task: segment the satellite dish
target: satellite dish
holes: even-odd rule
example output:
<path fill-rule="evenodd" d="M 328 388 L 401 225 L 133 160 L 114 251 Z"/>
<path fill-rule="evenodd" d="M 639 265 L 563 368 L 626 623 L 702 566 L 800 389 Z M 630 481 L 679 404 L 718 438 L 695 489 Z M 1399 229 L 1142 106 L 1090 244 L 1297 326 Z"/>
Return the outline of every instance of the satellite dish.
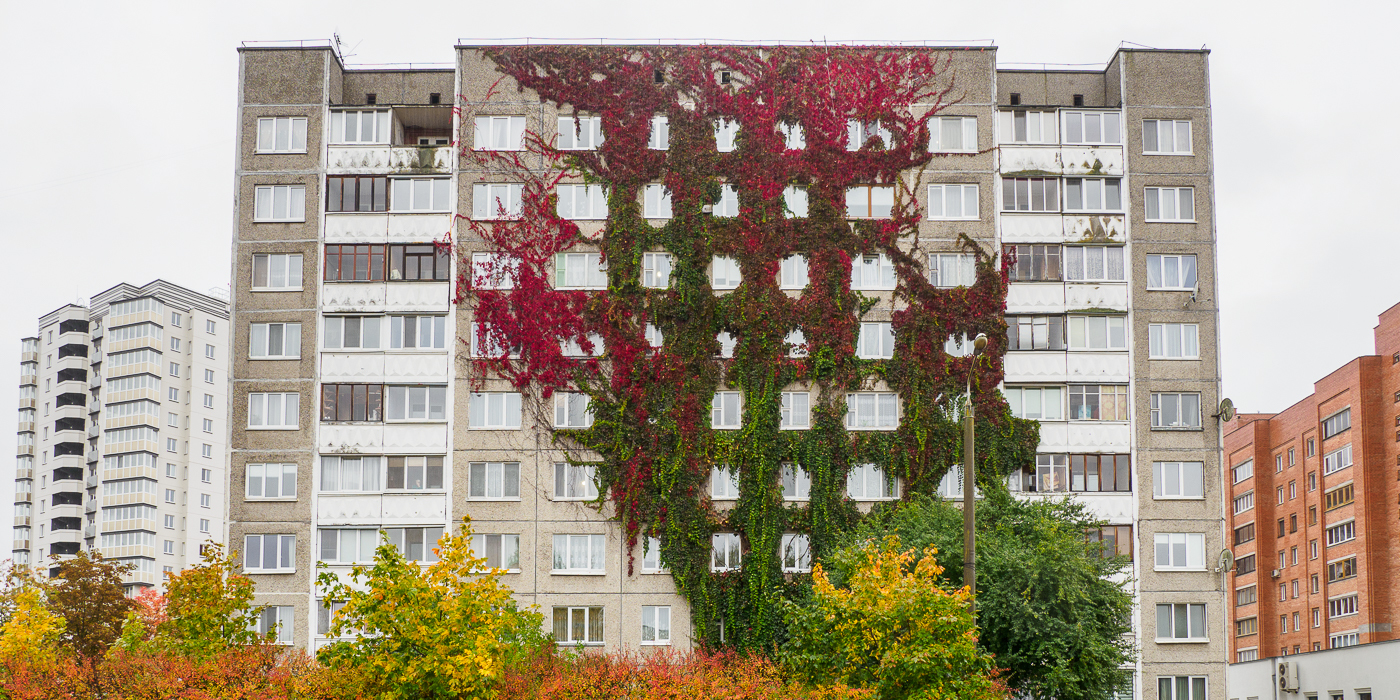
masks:
<path fill-rule="evenodd" d="M 1232 420 L 1236 413 L 1233 403 L 1230 398 L 1225 398 L 1220 402 L 1218 412 L 1212 417 L 1216 417 L 1224 422 L 1228 422 Z"/>
<path fill-rule="evenodd" d="M 1230 572 L 1234 570 L 1235 564 L 1233 553 L 1227 549 L 1223 549 L 1218 557 L 1216 572 Z"/>

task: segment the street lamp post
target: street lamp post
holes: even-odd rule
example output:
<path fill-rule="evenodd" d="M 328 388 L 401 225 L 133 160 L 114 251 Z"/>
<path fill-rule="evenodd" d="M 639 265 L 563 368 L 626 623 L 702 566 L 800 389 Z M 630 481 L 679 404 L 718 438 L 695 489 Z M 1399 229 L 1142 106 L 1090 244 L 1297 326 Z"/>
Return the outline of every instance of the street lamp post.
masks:
<path fill-rule="evenodd" d="M 968 402 L 964 417 L 963 469 L 964 553 L 963 578 L 971 593 L 976 594 L 975 571 L 975 501 L 974 497 L 975 477 L 975 423 L 972 381 L 976 357 L 980 355 L 986 347 L 987 339 L 986 334 L 978 334 L 973 342 L 973 366 L 969 368 L 967 379 L 968 393 Z M 972 604 L 975 612 L 975 598 Z"/>

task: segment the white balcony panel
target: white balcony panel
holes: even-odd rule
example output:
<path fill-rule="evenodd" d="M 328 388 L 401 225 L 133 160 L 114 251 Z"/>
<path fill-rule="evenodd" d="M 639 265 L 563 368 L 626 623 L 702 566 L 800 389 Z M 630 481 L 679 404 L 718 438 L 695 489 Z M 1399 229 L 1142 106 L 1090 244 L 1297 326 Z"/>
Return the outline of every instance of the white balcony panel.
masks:
<path fill-rule="evenodd" d="M 449 173 L 451 168 L 453 147 L 449 146 L 430 147 L 426 146 L 395 146 L 390 149 L 390 169 L 396 174 Z"/>
<path fill-rule="evenodd" d="M 390 242 L 429 242 L 444 239 L 451 229 L 452 217 L 448 214 L 396 214 L 389 214 L 387 232 Z"/>
<path fill-rule="evenodd" d="M 377 173 L 386 174 L 391 166 L 390 152 L 391 148 L 387 145 L 334 145 L 328 147 L 327 160 L 327 172 L 331 174 L 346 173 Z"/>
<path fill-rule="evenodd" d="M 1073 352 L 1067 354 L 1066 365 L 1066 378 L 1069 383 L 1127 383 L 1129 379 L 1130 365 L 1128 353 L 1090 352 Z"/>
<path fill-rule="evenodd" d="M 447 425 L 440 424 L 389 424 L 384 426 L 383 433 L 382 451 L 387 454 L 444 454 L 448 451 Z"/>
<path fill-rule="evenodd" d="M 1039 452 L 1063 452 L 1068 444 L 1068 423 L 1062 422 L 1040 422 L 1040 435 Z"/>
<path fill-rule="evenodd" d="M 384 375 L 385 355 L 377 353 L 327 353 L 322 353 L 321 377 L 323 382 L 330 383 L 345 382 L 382 383 Z"/>
<path fill-rule="evenodd" d="M 1064 291 L 1066 308 L 1070 311 L 1089 309 L 1103 309 L 1121 311 L 1128 311 L 1128 288 L 1126 284 L 1072 284 L 1065 284 Z"/>
<path fill-rule="evenodd" d="M 319 525 L 369 524 L 378 525 L 382 520 L 383 507 L 382 496 L 378 494 L 355 495 L 337 494 L 321 494 L 317 500 L 317 520 Z"/>
<path fill-rule="evenodd" d="M 445 352 L 430 354 L 396 354 L 391 351 L 384 356 L 382 369 L 384 381 L 391 383 L 444 383 L 450 381 L 448 356 Z"/>
<path fill-rule="evenodd" d="M 318 448 L 323 454 L 350 453 L 379 454 L 383 453 L 384 433 L 385 427 L 381 424 L 365 424 L 359 425 L 351 424 L 339 425 L 325 424 L 319 429 Z"/>
<path fill-rule="evenodd" d="M 446 510 L 447 499 L 445 494 L 424 494 L 420 495 L 402 494 L 384 494 L 383 499 L 383 520 L 385 524 L 424 524 L 443 523 L 446 519 Z"/>
<path fill-rule="evenodd" d="M 1013 283 L 1009 284 L 1007 299 L 1007 314 L 1062 313 L 1065 309 L 1065 285 L 1056 283 Z"/>
<path fill-rule="evenodd" d="M 387 289 L 385 307 L 386 311 L 393 313 L 421 311 L 440 312 L 449 310 L 449 300 L 450 284 L 446 282 L 405 282 L 389 284 Z"/>
<path fill-rule="evenodd" d="M 1003 146 L 1000 150 L 1000 170 L 1004 175 L 1027 176 L 1057 176 L 1062 173 L 1061 149 L 1053 146 Z"/>
<path fill-rule="evenodd" d="M 325 242 L 330 243 L 386 243 L 389 227 L 389 214 L 327 213 L 325 217 Z"/>
<path fill-rule="evenodd" d="M 1004 243 L 1060 243 L 1063 239 L 1063 226 L 1061 222 L 1062 217 L 1058 214 L 1037 214 L 1017 212 L 1006 212 L 1001 215 L 1001 238 Z"/>
<path fill-rule="evenodd" d="M 1074 494 L 1078 500 L 1086 506 L 1088 510 L 1098 518 L 1106 521 L 1110 524 L 1132 524 L 1134 498 L 1131 492 L 1085 492 Z"/>
<path fill-rule="evenodd" d="M 1062 148 L 1060 160 L 1063 165 L 1063 171 L 1066 176 L 1120 176 L 1124 173 L 1123 162 L 1123 150 L 1121 146 L 1101 146 L 1097 147 L 1067 146 Z"/>
<path fill-rule="evenodd" d="M 1006 353 L 1004 360 L 1005 384 L 1048 382 L 1064 382 L 1066 377 L 1066 356 L 1065 352 L 1047 351 L 1019 351 Z"/>
<path fill-rule="evenodd" d="M 337 282 L 323 284 L 321 297 L 322 311 L 326 313 L 368 311 L 384 311 L 387 282 Z"/>
<path fill-rule="evenodd" d="M 1123 243 L 1126 239 L 1126 228 L 1123 215 L 1067 215 L 1060 218 L 1063 223 L 1064 242 L 1090 243 L 1099 242 L 1110 242 Z M 1004 223 L 1009 217 L 1003 217 Z"/>
<path fill-rule="evenodd" d="M 1129 423 L 1110 423 L 1070 422 L 1067 427 L 1065 444 L 1062 446 L 1071 452 L 1097 453 L 1112 452 L 1125 452 L 1129 449 L 1130 427 Z"/>

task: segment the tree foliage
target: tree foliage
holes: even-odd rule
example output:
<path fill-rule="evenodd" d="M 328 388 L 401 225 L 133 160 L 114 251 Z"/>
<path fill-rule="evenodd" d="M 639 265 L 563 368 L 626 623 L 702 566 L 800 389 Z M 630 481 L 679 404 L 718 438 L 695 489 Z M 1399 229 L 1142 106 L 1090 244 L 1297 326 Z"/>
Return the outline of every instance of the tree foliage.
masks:
<path fill-rule="evenodd" d="M 788 638 L 780 649 L 780 658 L 792 669 L 814 683 L 842 682 L 876 689 L 881 700 L 956 698 L 971 700 L 1004 697 L 1004 687 L 997 681 L 992 656 L 978 649 L 976 631 L 969 605 L 972 596 L 964 589 L 952 592 L 945 587 L 933 548 L 905 551 L 897 537 L 891 535 L 881 540 L 873 540 L 833 556 L 846 569 L 845 587 L 834 586 L 819 563 L 813 567 L 813 598 L 809 604 L 787 604 Z"/>
<path fill-rule="evenodd" d="M 1078 500 L 1020 499 L 990 488 L 988 497 L 978 502 L 976 558 L 979 647 L 995 656 L 997 665 L 1005 669 L 1004 681 L 1021 696 L 1062 700 L 1100 699 L 1129 687 L 1131 671 L 1121 667 L 1132 664 L 1135 651 L 1129 637 L 1133 596 L 1122 584 L 1126 558 L 1104 557 L 1100 544 L 1086 541 L 1086 530 L 1101 525 Z M 948 502 L 919 495 L 864 522 L 851 537 L 851 543 L 894 535 L 911 548 L 933 547 L 943 553 L 944 577 L 949 585 L 962 586 L 963 518 L 961 509 Z"/>
<path fill-rule="evenodd" d="M 133 603 L 125 594 L 122 578 L 132 566 L 106 558 L 99 552 L 80 552 L 75 557 L 57 562 L 55 575 L 48 583 L 48 605 L 51 611 L 63 617 L 66 623 L 63 641 L 80 657 L 99 657 L 120 635 L 125 618 Z"/>
<path fill-rule="evenodd" d="M 156 631 L 156 642 L 179 649 L 195 657 L 208 657 L 231 648 L 257 644 L 261 639 L 255 628 L 260 609 L 253 605 L 254 585 L 251 579 L 236 572 L 236 565 L 225 553 L 221 545 L 209 544 L 205 548 L 201 564 L 170 576 L 166 584 L 165 607 L 166 618 Z"/>
<path fill-rule="evenodd" d="M 496 698 L 506 666 L 523 660 L 529 651 L 548 641 L 542 630 L 543 618 L 535 609 L 522 610 L 485 559 L 471 553 L 471 526 L 465 519 L 458 535 L 446 533 L 437 546 L 438 561 L 426 567 L 405 559 L 395 547 L 383 543 L 376 551 L 373 566 L 354 566 L 346 581 L 326 571 L 317 578 L 325 599 L 346 602 L 331 621 L 330 637 L 353 637 L 322 648 L 318 660 L 332 668 L 354 668 L 365 674 L 368 694 L 388 700 L 416 698 Z"/>

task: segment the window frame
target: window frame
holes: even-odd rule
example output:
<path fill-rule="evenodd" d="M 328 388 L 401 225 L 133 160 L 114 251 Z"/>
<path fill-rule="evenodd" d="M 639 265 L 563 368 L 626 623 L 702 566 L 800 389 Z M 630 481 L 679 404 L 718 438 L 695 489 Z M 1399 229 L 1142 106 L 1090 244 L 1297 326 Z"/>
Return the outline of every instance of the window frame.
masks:
<path fill-rule="evenodd" d="M 980 221 L 980 189 L 977 183 L 936 183 L 928 185 L 926 205 L 926 219 L 933 221 Z M 948 213 L 948 203 L 956 200 L 960 212 L 957 216 Z M 949 199 L 949 188 L 957 188 L 958 192 L 955 199 Z"/>
<path fill-rule="evenodd" d="M 298 465 L 294 463 L 249 463 L 244 466 L 245 476 L 244 501 L 293 501 L 297 500 Z M 280 468 L 278 475 L 278 495 L 274 496 L 265 495 L 267 488 L 267 471 L 269 467 L 276 467 Z M 253 494 L 254 468 L 258 468 L 258 494 Z M 291 494 L 286 493 L 286 486 L 288 482 L 290 476 Z"/>
<path fill-rule="evenodd" d="M 308 118 L 295 116 L 257 117 L 254 154 L 303 154 L 308 152 Z M 277 128 L 280 122 L 285 122 L 287 126 L 287 147 L 279 149 L 275 143 L 278 139 Z M 272 143 L 267 143 L 264 138 L 264 123 L 269 125 L 270 131 L 268 135 Z M 300 144 L 298 148 L 298 138 Z"/>
<path fill-rule="evenodd" d="M 1156 603 L 1156 627 L 1154 639 L 1158 644 L 1193 643 L 1206 643 L 1210 642 L 1207 603 L 1179 602 L 1181 603 Z M 1198 607 L 1200 611 L 1199 619 L 1201 623 L 1198 636 L 1192 636 L 1195 619 L 1192 615 Z M 1163 607 L 1168 609 L 1167 625 L 1170 636 L 1162 637 Z M 1176 626 L 1184 622 L 1186 627 L 1184 636 L 1178 636 Z M 1185 608 L 1185 619 L 1180 619 L 1177 608 Z"/>
<path fill-rule="evenodd" d="M 1121 111 L 1109 110 L 1061 110 L 1061 127 L 1062 143 L 1066 145 L 1087 146 L 1121 146 L 1123 142 L 1123 116 Z M 1089 115 L 1100 117 L 1099 132 L 1103 138 L 1091 141 L 1087 136 Z M 1081 139 L 1073 140 L 1073 120 L 1077 115 L 1080 119 L 1079 130 Z M 1114 140 L 1108 139 L 1110 121 L 1114 124 L 1112 129 L 1118 137 Z"/>
<path fill-rule="evenodd" d="M 1065 177 L 1062 189 L 1064 193 L 1063 211 L 1066 215 L 1073 214 L 1096 214 L 1105 213 L 1116 214 L 1126 212 L 1123 191 L 1122 177 Z M 1097 183 L 1097 194 L 1102 206 L 1098 208 L 1089 208 L 1088 203 L 1091 196 L 1091 183 Z M 1071 206 L 1074 188 L 1077 184 L 1079 189 L 1078 194 L 1080 207 Z M 1111 206 L 1116 197 L 1117 207 Z"/>
<path fill-rule="evenodd" d="M 1153 461 L 1153 500 L 1201 500 L 1205 499 L 1204 461 Z M 1175 465 L 1176 471 L 1176 484 L 1179 494 L 1175 495 L 1167 493 L 1166 487 L 1171 480 L 1166 473 L 1170 465 Z M 1192 464 L 1196 467 L 1200 476 L 1194 483 L 1187 477 L 1187 470 Z M 1187 486 L 1200 486 L 1201 492 L 1199 496 L 1187 495 Z"/>
<path fill-rule="evenodd" d="M 253 223 L 305 223 L 306 186 L 301 184 L 265 184 L 255 186 L 254 194 Z M 278 190 L 284 190 L 283 198 L 285 213 L 274 211 L 277 205 Z M 263 213 L 266 208 L 268 215 Z"/>
<path fill-rule="evenodd" d="M 466 500 L 473 502 L 521 502 L 520 487 L 520 463 L 508 461 L 493 462 L 483 461 L 472 461 L 468 463 L 467 478 Z M 498 474 L 497 484 L 502 495 L 496 496 L 491 495 L 493 466 Z M 514 475 L 513 484 L 514 496 L 509 495 L 511 481 L 509 477 L 511 473 L 510 465 L 514 465 Z M 480 495 L 476 494 L 479 486 Z"/>
<path fill-rule="evenodd" d="M 1144 187 L 1144 199 L 1143 214 L 1145 223 L 1196 223 L 1196 208 L 1194 198 L 1194 186 L 1174 186 L 1170 187 L 1156 186 Z M 1173 200 L 1172 210 L 1176 213 L 1176 217 L 1170 218 L 1163 215 L 1167 207 L 1163 206 L 1169 191 Z M 1182 216 L 1183 212 L 1182 202 L 1189 202 L 1191 210 L 1189 218 Z M 1182 192 L 1190 192 L 1189 196 L 1184 196 Z M 1155 211 L 1156 215 L 1151 214 Z"/>
<path fill-rule="evenodd" d="M 243 550 L 243 562 L 242 573 L 246 575 L 259 574 L 296 574 L 297 557 L 296 552 L 297 535 L 280 533 L 247 533 L 245 537 L 245 546 Z M 275 566 L 271 568 L 260 566 L 267 561 L 263 550 L 268 538 L 276 538 L 277 553 L 273 557 Z M 253 549 L 249 544 L 253 538 L 258 538 L 257 558 L 250 558 Z M 256 562 L 257 566 L 249 567 L 250 560 Z M 290 539 L 290 545 L 283 544 Z"/>
<path fill-rule="evenodd" d="M 522 430 L 522 396 L 520 392 L 470 392 L 469 396 L 468 417 L 468 430 Z M 501 414 L 504 421 L 500 424 L 492 424 L 484 420 L 490 414 L 492 397 L 501 396 Z M 479 420 L 477 407 L 480 400 L 481 410 L 487 414 Z M 514 422 L 512 425 L 510 416 L 513 404 Z"/>
<path fill-rule="evenodd" d="M 1169 430 L 1192 431 L 1203 430 L 1201 392 L 1152 392 L 1150 400 L 1150 430 Z M 1180 416 L 1187 417 L 1187 412 L 1181 407 L 1181 397 L 1194 396 L 1196 405 L 1194 412 L 1190 413 L 1196 418 L 1194 423 L 1166 425 L 1160 422 L 1162 408 L 1161 403 L 1168 396 L 1177 396 L 1177 411 Z"/>
<path fill-rule="evenodd" d="M 1146 256 L 1147 270 L 1145 283 L 1147 291 L 1195 291 L 1199 284 L 1199 272 L 1197 254 L 1149 254 Z M 1172 280 L 1174 286 L 1167 286 L 1166 273 L 1168 260 L 1175 261 L 1176 280 Z M 1185 286 L 1186 276 L 1186 271 L 1189 266 L 1190 277 L 1195 281 L 1189 286 Z M 1154 268 L 1154 258 L 1156 262 L 1156 275 L 1158 282 L 1157 287 L 1152 284 Z M 1183 264 L 1188 258 L 1191 262 L 1188 266 Z"/>
<path fill-rule="evenodd" d="M 1164 155 L 1187 156 L 1194 155 L 1194 137 L 1191 120 L 1159 119 L 1143 119 L 1143 155 Z M 1154 143 L 1160 147 L 1162 141 L 1161 136 L 1161 128 L 1162 124 L 1172 124 L 1171 130 L 1174 150 L 1166 151 L 1158 149 L 1149 149 L 1149 142 Z M 1187 150 L 1177 150 L 1181 134 L 1179 130 L 1183 123 L 1186 127 Z M 1149 140 L 1149 124 L 1152 124 L 1151 130 L 1153 137 Z"/>
<path fill-rule="evenodd" d="M 845 213 L 844 218 L 848 220 L 887 220 L 892 218 L 896 199 L 893 185 L 867 184 L 847 186 L 845 194 Z M 889 211 L 880 216 L 876 212 L 875 194 L 876 190 L 889 192 Z M 858 193 L 864 191 L 864 210 L 852 210 L 853 201 L 858 203 L 861 198 Z M 887 206 L 882 202 L 879 206 L 883 208 Z"/>
<path fill-rule="evenodd" d="M 1193 323 L 1149 323 L 1149 359 L 1158 360 L 1178 360 L 1187 361 L 1200 359 L 1199 324 Z M 1177 345 L 1183 352 L 1179 355 L 1173 355 L 1165 354 L 1164 350 L 1170 346 L 1169 337 L 1174 327 L 1177 338 Z M 1188 335 L 1190 339 L 1190 345 L 1194 347 L 1195 353 L 1186 353 Z M 1153 353 L 1154 339 L 1157 352 Z M 1192 329 L 1188 334 L 1187 329 Z"/>
<path fill-rule="evenodd" d="M 472 219 L 479 221 L 509 221 L 522 219 L 524 215 L 522 201 L 523 186 L 519 183 L 497 182 L 473 183 L 473 202 Z"/>
<path fill-rule="evenodd" d="M 812 556 L 809 535 L 804 533 L 783 533 L 780 538 L 780 566 L 783 573 L 810 573 L 812 569 Z M 792 554 L 792 564 L 789 566 L 789 554 Z"/>
<path fill-rule="evenodd" d="M 927 123 L 930 137 L 928 149 L 930 153 L 979 153 L 978 143 L 977 116 L 946 116 L 940 115 L 928 118 Z M 958 135 L 961 146 L 957 148 L 943 147 L 945 123 L 958 122 L 953 128 Z"/>
<path fill-rule="evenodd" d="M 671 605 L 642 605 L 641 610 L 641 628 L 639 646 L 671 646 Z M 647 639 L 649 629 L 651 633 L 651 639 Z M 648 626 L 649 613 L 651 625 Z M 664 616 L 664 627 L 661 621 Z"/>
<path fill-rule="evenodd" d="M 248 408 L 246 429 L 274 431 L 285 430 L 299 430 L 299 414 L 301 405 L 299 392 L 249 392 L 247 403 Z M 267 423 L 267 402 L 274 396 L 279 397 L 277 400 L 282 402 L 281 414 L 283 422 L 276 424 Z M 264 406 L 260 412 L 263 418 L 260 424 L 254 424 L 254 406 L 260 402 Z M 286 422 L 289 416 L 292 423 Z"/>
<path fill-rule="evenodd" d="M 381 214 L 389 212 L 391 208 L 391 191 L 388 175 L 352 175 L 330 175 L 326 176 L 325 212 L 337 214 Z M 353 183 L 353 191 L 346 191 L 347 183 Z M 367 182 L 368 192 L 360 186 Z"/>
<path fill-rule="evenodd" d="M 525 151 L 524 136 L 527 117 L 518 115 L 483 115 L 475 117 L 473 124 L 473 151 Z M 505 139 L 496 138 L 503 129 Z M 496 144 L 501 141 L 505 141 L 504 147 Z"/>
<path fill-rule="evenodd" d="M 302 291 L 304 255 L 300 253 L 255 253 L 252 257 L 252 264 L 250 286 L 250 290 L 255 292 L 264 291 Z M 282 263 L 282 276 L 289 284 L 282 286 L 258 285 L 259 277 L 259 260 L 266 261 L 261 264 L 263 281 L 268 284 L 272 281 L 273 265 L 273 258 L 286 258 Z M 294 277 L 296 283 L 295 287 L 290 284 Z"/>
<path fill-rule="evenodd" d="M 300 359 L 301 339 L 301 322 L 267 322 L 267 323 L 249 323 L 249 360 L 277 360 Z M 273 326 L 281 326 L 281 352 L 274 354 L 269 352 Z M 290 347 L 295 350 L 295 354 L 287 354 L 286 350 Z M 263 329 L 260 343 L 258 333 L 259 328 Z M 289 332 L 291 328 L 296 328 L 294 333 Z M 260 350 L 262 354 L 255 354 Z"/>

